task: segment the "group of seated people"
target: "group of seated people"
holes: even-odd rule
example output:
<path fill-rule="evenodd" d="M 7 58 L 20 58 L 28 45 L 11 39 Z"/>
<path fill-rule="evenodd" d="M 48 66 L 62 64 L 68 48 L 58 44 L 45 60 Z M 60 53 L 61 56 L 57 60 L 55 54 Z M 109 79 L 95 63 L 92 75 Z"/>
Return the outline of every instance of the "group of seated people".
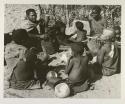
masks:
<path fill-rule="evenodd" d="M 90 38 L 86 36 L 87 32 L 87 31 L 82 28 L 84 28 L 84 24 L 82 22 L 78 21 L 75 23 L 76 27 L 76 29 L 75 33 L 70 35 L 66 35 L 65 32 L 66 26 L 63 22 L 59 21 L 56 21 L 54 26 L 50 27 L 45 25 L 47 25 L 47 24 L 43 22 L 39 25 L 43 27 L 39 29 L 43 31 L 38 31 L 36 23 L 36 12 L 32 9 L 28 9 L 26 13 L 26 14 L 28 18 L 29 22 L 26 22 L 25 27 L 25 29 L 22 28 L 14 30 L 11 34 L 11 36 L 7 34 L 5 34 L 5 55 L 4 55 L 7 68 L 6 70 L 9 71 L 8 78 L 9 84 L 9 88 L 19 89 L 22 90 L 31 89 L 44 88 L 43 84 L 47 85 L 45 83 L 45 82 L 54 89 L 57 85 L 61 83 L 65 83 L 69 86 L 72 93 L 69 94 L 73 94 L 81 92 L 89 89 L 90 85 L 91 82 L 96 74 L 107 76 L 110 76 L 119 72 L 120 64 L 120 57 L 119 48 L 115 41 L 120 41 L 120 30 L 119 26 L 115 26 L 115 28 L 111 29 L 103 29 L 103 33 L 95 39 L 100 42 L 96 52 L 94 54 L 93 49 L 94 48 L 89 48 L 93 45 L 93 39 Z M 53 54 L 60 52 L 60 47 L 61 45 L 65 46 L 69 46 L 70 50 L 71 48 L 71 53 L 65 68 L 62 72 L 66 77 L 64 78 L 59 76 L 60 73 L 55 71 L 56 76 L 53 75 L 53 71 L 50 76 L 46 77 L 51 69 L 48 65 L 51 62 L 50 57 Z M 77 34 L 76 38 L 72 38 L 73 34 Z M 46 27 L 44 31 L 43 26 L 47 26 Z M 95 58 L 96 61 L 91 61 Z"/>

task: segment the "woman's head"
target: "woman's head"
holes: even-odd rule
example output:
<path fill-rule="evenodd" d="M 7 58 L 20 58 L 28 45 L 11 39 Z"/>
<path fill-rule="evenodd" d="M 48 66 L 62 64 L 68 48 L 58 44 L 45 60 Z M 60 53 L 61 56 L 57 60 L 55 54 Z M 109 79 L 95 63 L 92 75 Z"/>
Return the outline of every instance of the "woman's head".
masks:
<path fill-rule="evenodd" d="M 115 39 L 114 29 L 105 29 L 104 28 L 103 33 L 100 38 L 102 38 L 100 39 L 106 42 L 113 42 Z"/>
<path fill-rule="evenodd" d="M 24 29 L 16 29 L 18 30 L 13 30 L 12 35 L 12 40 L 16 43 L 20 45 L 23 45 L 28 41 L 29 37 L 27 31 Z"/>

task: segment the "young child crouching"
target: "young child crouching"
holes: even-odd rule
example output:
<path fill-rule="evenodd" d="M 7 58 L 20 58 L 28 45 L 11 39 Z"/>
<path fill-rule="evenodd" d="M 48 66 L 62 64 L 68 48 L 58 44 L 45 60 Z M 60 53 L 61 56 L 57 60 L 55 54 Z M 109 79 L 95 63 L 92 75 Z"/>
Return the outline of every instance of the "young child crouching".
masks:
<path fill-rule="evenodd" d="M 87 90 L 89 87 L 89 74 L 88 63 L 91 58 L 91 55 L 88 54 L 88 55 L 83 56 L 84 48 L 80 43 L 76 44 L 78 43 L 74 43 L 71 45 L 72 55 L 67 64 L 66 67 L 65 72 L 64 70 L 65 75 L 69 75 L 68 76 L 67 78 L 56 82 L 56 86 L 57 85 L 62 82 L 67 83 L 70 87 L 73 94 L 81 92 Z M 59 80 L 59 78 L 54 78 L 54 80 L 58 80 L 57 79 Z M 52 80 L 53 79 L 49 80 L 52 81 Z"/>
<path fill-rule="evenodd" d="M 89 86 L 88 84 L 89 76 L 88 62 L 92 59 L 92 56 L 89 54 L 87 54 L 83 56 L 84 48 L 85 47 L 81 45 L 83 44 L 78 43 L 78 44 L 75 43 L 71 45 L 72 55 L 68 62 L 67 67 L 66 65 L 65 73 L 68 74 L 68 81 L 72 86 L 72 88 L 75 94 L 76 93 L 81 92 L 87 90 Z"/>
<path fill-rule="evenodd" d="M 40 81 L 35 78 L 34 72 L 36 68 L 36 64 L 38 60 L 37 57 L 37 49 L 33 47 L 29 48 L 27 44 L 29 40 L 28 34 L 27 34 L 26 30 L 22 29 L 17 29 L 19 30 L 14 30 L 12 33 L 12 42 L 6 45 L 5 50 L 5 59 L 7 63 L 7 70 L 6 68 L 5 73 L 8 73 L 7 76 L 6 76 L 9 81 L 9 87 L 11 88 L 23 90 L 21 89 L 28 89 L 41 88 L 40 83 Z"/>

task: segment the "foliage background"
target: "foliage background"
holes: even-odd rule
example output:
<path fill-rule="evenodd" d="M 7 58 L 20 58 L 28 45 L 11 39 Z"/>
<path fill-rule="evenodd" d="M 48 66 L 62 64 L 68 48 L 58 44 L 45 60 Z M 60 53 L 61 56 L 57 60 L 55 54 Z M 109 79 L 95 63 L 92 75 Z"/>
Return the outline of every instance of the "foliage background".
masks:
<path fill-rule="evenodd" d="M 8 32 L 13 31 L 11 30 L 15 29 L 20 26 L 21 22 L 25 19 L 25 13 L 26 9 L 32 8 L 35 9 L 38 15 L 38 18 L 43 17 L 41 18 L 45 18 L 45 15 L 50 15 L 50 23 L 54 23 L 52 22 L 56 19 L 59 19 L 66 23 L 69 21 L 70 24 L 73 20 L 74 19 L 87 20 L 88 15 L 91 13 L 91 10 L 94 5 L 51 5 L 29 4 L 7 4 L 5 5 L 5 9 L 4 16 L 5 14 L 4 23 L 4 29 L 5 33 Z M 98 5 L 100 6 L 102 10 L 101 15 L 105 18 L 106 22 L 106 27 L 112 27 L 114 25 L 121 25 L 121 6 L 119 5 Z M 43 13 L 42 14 L 42 15 L 39 14 Z"/>

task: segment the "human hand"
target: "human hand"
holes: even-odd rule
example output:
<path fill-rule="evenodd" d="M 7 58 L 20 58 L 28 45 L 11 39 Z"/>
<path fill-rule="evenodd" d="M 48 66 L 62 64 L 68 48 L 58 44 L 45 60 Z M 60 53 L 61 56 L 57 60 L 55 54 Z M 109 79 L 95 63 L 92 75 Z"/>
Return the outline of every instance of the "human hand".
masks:
<path fill-rule="evenodd" d="M 45 36 L 42 34 L 43 35 L 39 35 L 39 38 L 44 39 Z"/>
<path fill-rule="evenodd" d="M 65 73 L 65 70 L 60 70 L 59 73 L 61 78 L 64 79 L 68 78 L 68 74 Z"/>
<path fill-rule="evenodd" d="M 93 57 L 92 61 L 89 62 L 92 64 L 93 64 L 97 62 L 97 56 Z"/>

